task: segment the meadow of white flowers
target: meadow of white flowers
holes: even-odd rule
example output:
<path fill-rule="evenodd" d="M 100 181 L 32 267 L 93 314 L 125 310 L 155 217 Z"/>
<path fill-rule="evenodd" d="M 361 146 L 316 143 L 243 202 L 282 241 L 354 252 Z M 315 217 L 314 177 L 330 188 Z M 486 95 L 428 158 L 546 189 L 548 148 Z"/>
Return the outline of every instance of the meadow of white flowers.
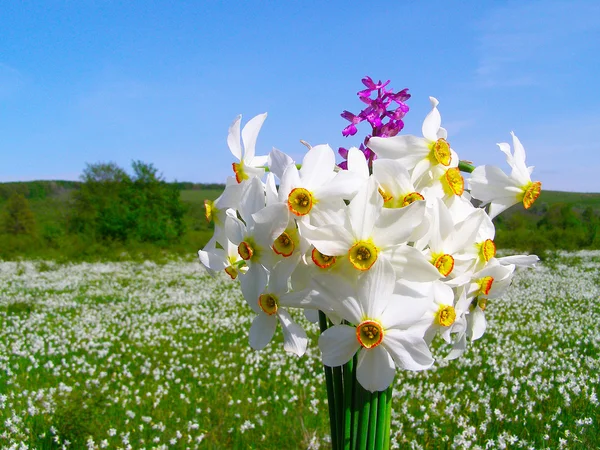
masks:
<path fill-rule="evenodd" d="M 237 286 L 223 275 L 213 279 L 196 262 L 172 261 L 161 266 L 153 263 L 87 263 L 62 265 L 46 262 L 0 262 L 0 448 L 132 448 L 326 448 L 329 431 L 323 373 L 316 344 L 316 328 L 299 313 L 294 316 L 309 332 L 310 344 L 304 359 L 284 352 L 278 339 L 261 352 L 252 351 L 247 344 L 249 327 L 255 314 L 247 307 Z M 489 302 L 486 310 L 487 334 L 458 360 L 439 360 L 431 371 L 399 373 L 395 382 L 392 429 L 394 448 L 597 448 L 600 444 L 598 433 L 600 370 L 600 251 L 554 255 L 534 270 L 519 271 L 511 288 L 502 299 Z"/>

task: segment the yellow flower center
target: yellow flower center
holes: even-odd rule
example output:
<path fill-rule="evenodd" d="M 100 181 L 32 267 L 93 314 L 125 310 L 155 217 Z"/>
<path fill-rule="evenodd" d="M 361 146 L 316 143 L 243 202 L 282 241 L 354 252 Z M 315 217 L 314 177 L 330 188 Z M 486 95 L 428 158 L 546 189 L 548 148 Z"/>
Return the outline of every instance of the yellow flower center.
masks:
<path fill-rule="evenodd" d="M 356 336 L 358 341 L 362 347 L 369 349 L 373 348 L 379 345 L 383 341 L 384 331 L 382 325 L 376 321 L 371 320 L 367 320 L 362 322 L 357 326 L 356 331 Z"/>
<path fill-rule="evenodd" d="M 480 257 L 486 261 L 487 262 L 496 255 L 496 247 L 494 241 L 490 239 L 486 239 L 481 245 L 480 250 Z"/>
<path fill-rule="evenodd" d="M 275 314 L 278 310 L 279 304 L 278 298 L 272 294 L 261 294 L 258 301 L 259 306 L 266 314 L 271 315 Z"/>
<path fill-rule="evenodd" d="M 351 264 L 357 269 L 363 271 L 370 269 L 377 259 L 378 254 L 378 250 L 371 240 L 365 241 L 357 241 L 349 250 L 348 254 Z"/>
<path fill-rule="evenodd" d="M 494 278 L 490 276 L 486 276 L 477 281 L 480 287 L 480 293 L 487 296 L 489 293 L 492 287 L 494 280 Z"/>
<path fill-rule="evenodd" d="M 311 254 L 312 261 L 320 268 L 325 269 L 330 267 L 334 265 L 336 261 L 336 257 L 334 256 L 325 255 L 320 252 L 314 247 Z"/>
<path fill-rule="evenodd" d="M 241 258 L 247 261 L 251 259 L 255 254 L 255 249 L 252 242 L 244 241 L 238 245 L 238 252 Z"/>
<path fill-rule="evenodd" d="M 294 215 L 299 216 L 303 216 L 309 213 L 312 208 L 313 204 L 313 198 L 311 193 L 307 189 L 301 188 L 294 188 L 290 193 L 288 197 L 288 208 Z"/>
<path fill-rule="evenodd" d="M 525 209 L 529 209 L 535 201 L 539 196 L 541 192 L 541 182 L 537 181 L 538 182 L 531 182 L 524 187 L 523 202 Z"/>
<path fill-rule="evenodd" d="M 438 270 L 443 276 L 448 276 L 452 271 L 454 267 L 454 259 L 451 255 L 447 254 L 443 254 L 439 255 L 433 255 L 432 263 Z"/>
<path fill-rule="evenodd" d="M 295 244 L 293 240 L 287 232 L 283 232 L 274 242 L 272 247 L 274 252 L 285 257 L 289 257 L 293 252 L 295 248 Z"/>
<path fill-rule="evenodd" d="M 237 183 L 241 183 L 244 180 L 250 179 L 249 178 L 248 174 L 244 171 L 243 163 L 232 163 L 233 170 L 235 174 Z"/>
<path fill-rule="evenodd" d="M 487 304 L 487 298 L 481 298 L 477 300 L 477 304 L 482 311 L 485 311 Z"/>
<path fill-rule="evenodd" d="M 214 202 L 208 199 L 204 200 L 205 213 L 205 217 L 208 223 L 210 223 L 213 219 L 213 218 L 215 211 L 214 206 Z"/>
<path fill-rule="evenodd" d="M 461 196 L 464 191 L 464 179 L 461 174 L 459 168 L 455 167 L 447 170 L 442 179 L 442 182 L 445 193 L 449 195 L 454 195 Z"/>
<path fill-rule="evenodd" d="M 424 200 L 424 197 L 420 194 L 416 192 L 412 192 L 404 196 L 401 207 L 405 207 L 416 201 L 423 200 Z"/>
<path fill-rule="evenodd" d="M 436 162 L 445 166 L 449 165 L 451 161 L 451 155 L 450 146 L 448 142 L 444 139 L 440 138 L 433 144 L 432 153 L 432 159 Z"/>
<path fill-rule="evenodd" d="M 440 305 L 440 306 L 435 316 L 435 323 L 441 326 L 447 327 L 451 325 L 455 322 L 456 316 L 456 312 L 453 306 L 449 305 Z"/>
<path fill-rule="evenodd" d="M 238 273 L 237 269 L 232 266 L 229 266 L 224 269 L 224 270 L 231 278 L 232 279 L 236 279 L 238 274 Z"/>
<path fill-rule="evenodd" d="M 381 186 L 380 188 L 379 186 L 378 191 L 382 197 L 384 202 L 384 205 L 389 202 L 393 199 L 393 197 L 387 193 L 385 191 Z"/>

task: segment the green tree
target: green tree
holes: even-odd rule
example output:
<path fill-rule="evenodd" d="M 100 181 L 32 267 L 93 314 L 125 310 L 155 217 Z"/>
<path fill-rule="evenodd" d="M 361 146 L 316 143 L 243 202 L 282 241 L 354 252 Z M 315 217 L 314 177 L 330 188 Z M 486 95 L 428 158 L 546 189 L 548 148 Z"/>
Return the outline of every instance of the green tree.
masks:
<path fill-rule="evenodd" d="M 71 230 L 89 236 L 96 240 L 116 240 L 121 241 L 134 240 L 144 242 L 171 242 L 177 240 L 185 232 L 183 218 L 185 210 L 179 199 L 179 192 L 177 188 L 166 183 L 154 165 L 135 160 L 132 164 L 133 173 L 131 176 L 114 163 L 106 163 L 88 164 L 81 178 L 82 184 L 74 197 L 73 210 L 71 221 Z"/>
<path fill-rule="evenodd" d="M 3 222 L 3 228 L 6 233 L 16 235 L 20 234 L 27 235 L 32 235 L 35 233 L 36 225 L 35 217 L 31 209 L 28 201 L 23 194 L 14 192 L 8 200 L 6 205 L 6 209 Z"/>

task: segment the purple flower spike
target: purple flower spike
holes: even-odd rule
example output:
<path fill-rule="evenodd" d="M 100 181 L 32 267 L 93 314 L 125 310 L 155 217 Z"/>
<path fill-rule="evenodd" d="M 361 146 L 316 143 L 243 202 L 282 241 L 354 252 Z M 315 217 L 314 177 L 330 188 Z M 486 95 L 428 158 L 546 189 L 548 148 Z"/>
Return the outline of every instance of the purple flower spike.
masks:
<path fill-rule="evenodd" d="M 357 132 L 356 124 L 357 124 L 364 120 L 361 116 L 357 116 L 348 111 L 344 111 L 340 116 L 352 123 L 346 127 L 342 132 L 343 136 L 355 135 Z"/>
<path fill-rule="evenodd" d="M 371 136 L 390 137 L 397 135 L 404 127 L 403 117 L 410 109 L 404 102 L 411 97 L 406 88 L 394 94 L 392 89 L 385 89 L 390 80 L 384 82 L 380 80 L 376 84 L 371 77 L 365 76 L 361 81 L 366 88 L 358 92 L 359 99 L 367 105 L 360 113 L 356 115 L 348 111 L 344 111 L 341 116 L 352 123 L 343 129 L 342 135 L 346 137 L 355 135 L 358 131 L 356 125 L 363 121 L 367 121 L 372 127 L 371 135 L 365 138 L 365 145 L 361 144 L 360 150 L 364 153 L 370 167 L 377 156 L 370 148 L 366 147 L 366 143 Z M 341 147 L 338 152 L 345 160 L 348 156 L 348 150 Z M 347 162 L 345 161 L 338 165 L 343 169 L 347 169 Z M 376 98 L 371 98 L 373 91 L 376 91 Z M 393 103 L 397 104 L 396 108 L 389 108 Z"/>

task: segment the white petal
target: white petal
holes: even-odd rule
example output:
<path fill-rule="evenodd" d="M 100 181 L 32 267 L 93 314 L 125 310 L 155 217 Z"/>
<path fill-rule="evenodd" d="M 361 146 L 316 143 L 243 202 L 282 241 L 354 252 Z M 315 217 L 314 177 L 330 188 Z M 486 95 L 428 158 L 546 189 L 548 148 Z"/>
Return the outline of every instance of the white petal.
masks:
<path fill-rule="evenodd" d="M 420 321 L 426 312 L 432 305 L 432 301 L 431 297 L 423 297 L 417 298 L 398 295 L 392 295 L 381 317 L 381 322 L 385 329 L 395 328 L 402 329 L 407 329 L 416 324 Z"/>
<path fill-rule="evenodd" d="M 513 160 L 514 164 L 512 176 L 516 179 L 523 185 L 524 185 L 531 181 L 530 176 L 530 172 L 526 165 L 525 159 L 526 157 L 524 148 L 520 141 L 515 134 L 511 132 L 513 138 L 514 158 Z"/>
<path fill-rule="evenodd" d="M 320 335 L 318 344 L 322 354 L 323 360 L 323 364 L 330 367 L 335 367 L 343 365 L 351 359 L 360 347 L 359 343 L 356 336 L 356 329 L 347 325 L 338 325 L 328 329 Z"/>
<path fill-rule="evenodd" d="M 263 185 L 259 178 L 253 177 L 248 181 L 243 190 L 241 195 L 239 212 L 242 218 L 249 228 L 253 222 L 251 216 L 265 207 L 265 194 Z"/>
<path fill-rule="evenodd" d="M 266 286 L 267 286 L 268 276 L 267 270 L 260 264 L 253 264 L 246 273 L 239 276 L 242 293 L 248 304 L 257 315 L 263 313 L 258 304 L 259 297 L 263 292 Z"/>
<path fill-rule="evenodd" d="M 272 173 L 268 173 L 266 179 L 265 185 L 266 205 L 268 206 L 279 202 L 278 194 L 275 181 L 275 175 Z"/>
<path fill-rule="evenodd" d="M 289 164 L 284 171 L 279 188 L 279 200 L 287 204 L 289 193 L 295 188 L 300 186 L 300 179 L 299 172 L 297 168 L 294 164 Z"/>
<path fill-rule="evenodd" d="M 242 138 L 244 145 L 244 161 L 249 163 L 253 160 L 255 153 L 255 147 L 258 134 L 267 116 L 267 112 L 256 116 L 251 119 L 244 127 L 242 131 Z"/>
<path fill-rule="evenodd" d="M 375 137 L 369 138 L 368 145 L 376 154 L 380 158 L 385 158 L 401 160 L 407 170 L 411 170 L 418 162 L 429 154 L 429 148 L 425 139 L 410 135 L 403 135 L 386 138 Z"/>
<path fill-rule="evenodd" d="M 281 151 L 275 148 L 273 148 L 269 155 L 267 164 L 269 168 L 270 172 L 274 173 L 281 181 L 283 174 L 287 166 L 294 163 L 293 159 L 288 155 Z"/>
<path fill-rule="evenodd" d="M 302 166 L 300 170 L 300 176 L 302 180 L 302 184 L 311 190 L 329 180 L 335 175 L 334 169 L 335 167 L 335 156 L 332 149 L 327 145 L 317 145 L 308 151 L 304 157 Z"/>
<path fill-rule="evenodd" d="M 422 337 L 412 332 L 394 329 L 390 329 L 386 331 L 382 344 L 391 355 L 394 361 L 399 368 L 416 371 L 427 369 L 433 365 L 434 361 L 430 351 Z"/>
<path fill-rule="evenodd" d="M 414 192 L 415 190 L 412 184 L 410 175 L 407 170 L 399 161 L 387 159 L 378 159 L 373 162 L 373 175 L 386 192 L 394 196 L 405 195 Z"/>
<path fill-rule="evenodd" d="M 227 266 L 227 258 L 223 249 L 217 248 L 210 251 L 200 250 L 198 253 L 200 261 L 206 268 L 215 271 L 219 271 L 225 269 Z"/>
<path fill-rule="evenodd" d="M 240 129 L 241 115 L 238 115 L 234 120 L 230 126 L 227 139 L 227 142 L 231 152 L 238 160 L 242 161 L 242 152 L 240 140 Z"/>
<path fill-rule="evenodd" d="M 227 216 L 225 223 L 225 232 L 228 240 L 232 242 L 236 246 L 240 244 L 243 240 L 246 232 L 246 228 L 244 224 L 237 217 Z"/>
<path fill-rule="evenodd" d="M 371 238 L 375 222 L 378 217 L 383 205 L 383 200 L 378 191 L 377 181 L 371 177 L 350 203 L 348 209 L 350 221 L 352 225 L 352 231 L 356 239 L 361 240 Z"/>
<path fill-rule="evenodd" d="M 273 242 L 287 227 L 289 220 L 289 212 L 285 204 L 281 203 L 277 203 L 266 207 L 252 215 L 252 219 L 255 223 L 254 235 L 256 240 L 261 246 L 266 247 L 265 251 L 272 246 Z"/>
<path fill-rule="evenodd" d="M 238 208 L 242 190 L 242 185 L 235 182 L 235 184 L 231 184 L 227 185 L 225 189 L 221 195 L 216 199 L 214 203 L 217 208 L 222 209 L 232 208 L 236 209 Z"/>
<path fill-rule="evenodd" d="M 432 107 L 432 109 L 426 117 L 423 123 L 422 128 L 422 133 L 425 138 L 430 141 L 436 141 L 437 137 L 438 131 L 441 125 L 441 116 L 436 106 L 440 103 L 433 97 L 429 97 Z"/>
<path fill-rule="evenodd" d="M 365 389 L 371 392 L 378 391 L 382 391 L 386 389 L 392 384 L 395 374 L 395 366 L 391 356 L 382 345 L 369 349 L 362 349 L 358 356 L 357 373 L 357 380 Z"/>
<path fill-rule="evenodd" d="M 519 267 L 535 267 L 536 263 L 539 262 L 539 257 L 536 255 L 514 255 L 512 256 L 502 257 L 497 259 L 500 264 L 504 265 L 508 265 L 513 264 Z"/>
<path fill-rule="evenodd" d="M 356 299 L 356 295 L 354 291 L 348 284 L 346 279 L 340 276 L 328 274 L 324 276 L 318 276 L 313 279 L 312 285 L 316 292 L 311 294 L 311 300 L 315 306 L 324 311 L 334 311 L 341 317 L 351 323 L 356 325 L 362 321 L 365 314 L 362 304 Z"/>
<path fill-rule="evenodd" d="M 249 165 L 253 167 L 258 167 L 264 170 L 265 166 L 266 168 L 269 160 L 269 159 L 268 155 L 260 156 L 256 156 L 256 154 L 248 164 Z"/>
<path fill-rule="evenodd" d="M 442 127 L 440 127 L 437 133 L 437 138 L 440 139 L 445 139 L 446 141 L 448 133 L 446 129 Z"/>
<path fill-rule="evenodd" d="M 371 269 L 358 280 L 358 294 L 360 303 L 364 306 L 364 311 L 367 316 L 372 319 L 378 319 L 388 303 L 390 297 L 394 290 L 396 280 L 394 270 L 389 262 L 385 259 L 379 258 Z"/>
<path fill-rule="evenodd" d="M 314 323 L 318 323 L 319 319 L 319 311 L 315 309 L 304 309 L 304 313 L 305 317 L 309 322 Z"/>
<path fill-rule="evenodd" d="M 296 256 L 292 256 L 281 260 L 274 265 L 269 274 L 268 291 L 279 295 L 284 294 L 288 291 L 288 284 L 291 274 L 296 267 L 300 255 Z"/>
<path fill-rule="evenodd" d="M 261 350 L 269 344 L 274 334 L 277 323 L 277 319 L 275 315 L 267 315 L 261 311 L 254 319 L 249 332 L 249 342 L 251 347 L 256 350 Z"/>
<path fill-rule="evenodd" d="M 313 245 L 322 253 L 326 255 L 333 256 L 345 255 L 353 244 L 353 237 L 344 227 L 337 225 L 331 225 L 316 227 L 300 222 L 299 227 L 302 236 L 308 240 Z"/>
<path fill-rule="evenodd" d="M 313 193 L 316 199 L 320 202 L 327 199 L 332 198 L 349 200 L 353 198 L 358 190 L 360 189 L 366 179 L 361 178 L 355 173 L 346 170 L 342 170 L 335 175 L 332 180 L 327 183 L 315 188 Z"/>
<path fill-rule="evenodd" d="M 355 147 L 351 147 L 348 152 L 347 165 L 348 171 L 353 172 L 360 178 L 366 180 L 369 176 L 369 168 L 364 153 Z"/>
<path fill-rule="evenodd" d="M 386 208 L 382 209 L 374 228 L 373 233 L 373 239 L 377 246 L 385 248 L 398 244 L 405 243 L 412 234 L 415 228 L 419 226 L 422 222 L 424 217 L 426 206 L 425 201 L 416 201 L 406 207 L 395 209 L 390 209 Z"/>
<path fill-rule="evenodd" d="M 291 353 L 301 356 L 305 353 L 308 341 L 306 333 L 302 327 L 293 321 L 291 317 L 287 311 L 283 309 L 279 309 L 277 313 L 283 330 L 284 340 L 284 350 Z"/>
<path fill-rule="evenodd" d="M 521 191 L 514 181 L 509 178 L 499 167 L 485 165 L 476 167 L 472 173 L 471 177 L 468 181 L 471 189 L 471 193 L 472 197 L 481 201 L 487 203 L 497 198 L 508 196 L 513 191 L 515 203 L 518 203 L 517 196 Z"/>
<path fill-rule="evenodd" d="M 421 282 L 435 281 L 441 278 L 441 274 L 425 257 L 420 251 L 407 245 L 400 245 L 391 249 L 386 255 L 392 264 L 398 277 L 406 279 L 410 281 Z"/>
<path fill-rule="evenodd" d="M 485 331 L 486 327 L 486 321 L 484 313 L 477 305 L 471 313 L 471 321 L 472 327 L 471 336 L 472 342 L 482 337 Z"/>
<path fill-rule="evenodd" d="M 485 212 L 481 210 L 478 210 L 482 212 L 475 214 L 471 214 L 463 221 L 456 225 L 452 238 L 445 246 L 448 253 L 452 254 L 468 247 L 472 247 L 476 240 L 478 231 L 485 216 Z"/>
<path fill-rule="evenodd" d="M 467 347 L 466 333 L 463 332 L 459 335 L 454 344 L 452 349 L 446 357 L 445 359 L 450 360 L 456 359 L 462 355 L 465 351 Z"/>

